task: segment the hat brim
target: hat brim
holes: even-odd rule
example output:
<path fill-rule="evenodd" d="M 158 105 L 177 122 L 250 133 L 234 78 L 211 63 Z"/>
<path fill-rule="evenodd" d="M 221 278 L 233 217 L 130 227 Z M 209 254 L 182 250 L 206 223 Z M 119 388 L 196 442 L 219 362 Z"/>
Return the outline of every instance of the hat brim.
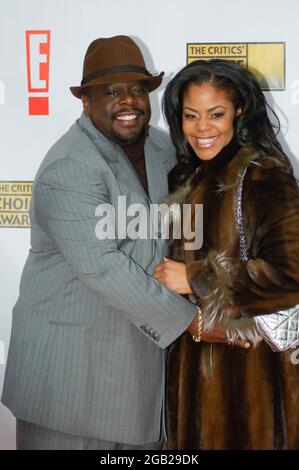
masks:
<path fill-rule="evenodd" d="M 82 86 L 78 86 L 70 87 L 71 93 L 76 97 L 80 99 L 82 94 L 84 93 L 84 89 L 88 88 L 93 86 L 133 81 L 143 81 L 147 82 L 149 92 L 153 91 L 159 87 L 162 81 L 165 72 L 161 72 L 158 76 L 148 76 L 140 73 L 132 72 L 120 72 L 94 79 Z"/>

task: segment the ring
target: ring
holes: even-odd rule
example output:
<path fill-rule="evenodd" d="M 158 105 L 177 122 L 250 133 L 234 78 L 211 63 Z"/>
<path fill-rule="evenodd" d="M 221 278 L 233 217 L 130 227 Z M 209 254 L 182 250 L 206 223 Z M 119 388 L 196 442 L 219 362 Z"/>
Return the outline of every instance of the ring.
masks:
<path fill-rule="evenodd" d="M 229 337 L 227 340 L 227 344 L 228 346 L 232 346 L 233 344 L 233 339 Z"/>

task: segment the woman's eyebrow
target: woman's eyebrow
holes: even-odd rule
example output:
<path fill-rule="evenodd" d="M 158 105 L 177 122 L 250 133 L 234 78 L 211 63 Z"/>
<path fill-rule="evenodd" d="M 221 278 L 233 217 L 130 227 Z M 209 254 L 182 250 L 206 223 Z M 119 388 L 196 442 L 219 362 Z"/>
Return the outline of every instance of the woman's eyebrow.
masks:
<path fill-rule="evenodd" d="M 210 112 L 220 107 L 221 108 L 226 109 L 226 107 L 222 105 L 217 105 L 213 107 L 208 109 L 207 111 Z M 184 108 L 185 109 L 183 110 L 188 109 L 194 112 L 198 113 L 199 112 L 195 109 L 189 106 L 185 106 Z"/>

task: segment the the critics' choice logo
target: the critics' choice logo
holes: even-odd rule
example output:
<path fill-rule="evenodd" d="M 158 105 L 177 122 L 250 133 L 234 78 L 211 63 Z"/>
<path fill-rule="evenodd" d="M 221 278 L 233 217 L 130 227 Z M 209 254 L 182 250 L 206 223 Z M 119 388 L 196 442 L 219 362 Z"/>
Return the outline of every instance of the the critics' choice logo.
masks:
<path fill-rule="evenodd" d="M 200 59 L 207 60 L 215 58 L 220 58 L 226 60 L 233 60 L 239 63 L 243 66 L 251 70 L 256 76 L 263 90 L 268 91 L 275 91 L 285 90 L 285 42 L 261 42 L 257 43 L 187 43 L 187 63 Z"/>
<path fill-rule="evenodd" d="M 26 46 L 27 68 L 27 74 L 29 98 L 29 115 L 49 115 L 49 77 L 50 55 L 50 30 L 31 30 L 26 32 Z"/>
<path fill-rule="evenodd" d="M 29 211 L 32 189 L 32 181 L 0 181 L 0 228 L 26 228 L 30 227 Z"/>

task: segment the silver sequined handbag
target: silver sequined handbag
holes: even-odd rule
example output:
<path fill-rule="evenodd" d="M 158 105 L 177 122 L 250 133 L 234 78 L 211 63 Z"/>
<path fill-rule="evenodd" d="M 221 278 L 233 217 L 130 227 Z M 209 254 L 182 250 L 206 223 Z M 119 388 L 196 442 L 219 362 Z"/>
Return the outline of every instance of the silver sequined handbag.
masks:
<path fill-rule="evenodd" d="M 299 343 L 299 305 L 293 306 L 295 307 L 269 314 L 261 314 L 254 317 L 254 319 L 258 327 L 261 334 L 272 350 L 280 352 L 296 347 Z M 243 181 L 244 183 L 245 171 L 236 190 L 236 217 L 238 226 L 240 247 L 240 259 L 243 261 L 248 261 L 249 259 L 247 248 L 247 244 L 244 227 L 242 207 Z"/>

